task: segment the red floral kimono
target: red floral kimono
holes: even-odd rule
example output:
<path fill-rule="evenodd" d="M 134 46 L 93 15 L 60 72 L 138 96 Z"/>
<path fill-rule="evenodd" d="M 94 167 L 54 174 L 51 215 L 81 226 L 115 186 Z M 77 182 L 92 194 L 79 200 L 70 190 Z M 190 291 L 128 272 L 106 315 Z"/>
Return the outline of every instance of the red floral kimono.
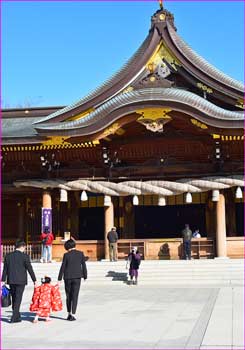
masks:
<path fill-rule="evenodd" d="M 36 314 L 41 317 L 48 317 L 50 314 L 51 310 L 54 311 L 58 311 L 62 310 L 62 304 L 61 297 L 58 284 L 54 286 L 48 283 L 46 283 L 34 288 L 34 294 L 33 292 L 32 302 L 30 306 L 30 311 L 34 311 L 38 313 Z"/>

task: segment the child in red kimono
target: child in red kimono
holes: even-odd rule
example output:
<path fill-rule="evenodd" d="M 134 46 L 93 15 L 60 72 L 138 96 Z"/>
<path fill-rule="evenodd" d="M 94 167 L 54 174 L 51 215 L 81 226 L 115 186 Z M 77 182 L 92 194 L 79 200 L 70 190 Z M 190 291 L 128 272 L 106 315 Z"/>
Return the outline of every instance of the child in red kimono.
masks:
<path fill-rule="evenodd" d="M 46 322 L 50 321 L 50 315 L 51 311 L 58 311 L 62 310 L 62 303 L 58 285 L 54 285 L 54 286 L 50 284 L 52 278 L 45 276 L 42 280 L 42 285 L 35 287 L 32 299 L 32 303 L 30 306 L 30 311 L 36 311 L 36 315 L 32 323 L 37 323 L 39 317 L 44 317 Z"/>

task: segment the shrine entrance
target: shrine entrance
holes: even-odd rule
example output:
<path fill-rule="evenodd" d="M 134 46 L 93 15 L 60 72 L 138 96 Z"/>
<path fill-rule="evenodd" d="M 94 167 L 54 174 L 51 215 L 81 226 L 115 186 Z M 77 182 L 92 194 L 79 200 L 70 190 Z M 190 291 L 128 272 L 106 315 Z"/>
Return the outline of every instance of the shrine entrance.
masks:
<path fill-rule="evenodd" d="M 79 239 L 82 240 L 103 240 L 104 238 L 104 208 L 102 207 L 96 207 L 94 208 L 80 208 L 79 211 Z"/>
<path fill-rule="evenodd" d="M 135 208 L 135 238 L 181 238 L 181 232 L 187 222 L 190 226 L 191 230 L 199 229 L 202 237 L 206 237 L 205 208 L 205 204 L 189 204 L 187 205 L 177 205 L 161 207 L 159 206 L 140 206 Z"/>

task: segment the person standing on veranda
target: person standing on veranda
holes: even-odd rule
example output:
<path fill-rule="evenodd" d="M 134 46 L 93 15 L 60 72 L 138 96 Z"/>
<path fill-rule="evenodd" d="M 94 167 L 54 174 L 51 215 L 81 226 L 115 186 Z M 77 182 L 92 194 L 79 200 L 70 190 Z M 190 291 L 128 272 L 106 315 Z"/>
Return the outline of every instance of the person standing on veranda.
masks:
<path fill-rule="evenodd" d="M 182 231 L 183 244 L 184 252 L 184 259 L 187 260 L 191 260 L 191 247 L 192 231 L 190 229 L 189 224 L 185 224 L 185 228 Z"/>
<path fill-rule="evenodd" d="M 117 247 L 118 235 L 116 231 L 116 227 L 112 227 L 111 231 L 108 232 L 107 237 L 107 238 L 109 242 L 109 249 L 110 261 L 117 261 Z"/>
<path fill-rule="evenodd" d="M 193 233 L 193 238 L 201 238 L 201 233 L 200 235 L 199 229 L 196 229 Z"/>
<path fill-rule="evenodd" d="M 54 238 L 54 236 L 52 232 L 51 233 L 49 227 L 45 227 L 44 230 L 45 231 L 41 234 L 42 248 L 42 256 L 40 261 L 43 263 L 46 262 L 51 263 L 52 261 L 52 245 Z"/>

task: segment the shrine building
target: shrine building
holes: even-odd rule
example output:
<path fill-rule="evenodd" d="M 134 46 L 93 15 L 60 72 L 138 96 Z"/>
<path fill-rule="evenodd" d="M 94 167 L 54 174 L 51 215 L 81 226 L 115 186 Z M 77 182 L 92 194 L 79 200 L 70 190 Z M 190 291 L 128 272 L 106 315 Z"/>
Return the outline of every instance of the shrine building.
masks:
<path fill-rule="evenodd" d="M 198 228 L 202 238 L 193 239 L 192 256 L 198 258 L 231 257 L 244 257 L 244 225 L 243 202 L 244 178 L 244 129 L 244 85 L 218 70 L 199 55 L 178 35 L 173 15 L 165 9 L 161 8 L 152 15 L 149 32 L 141 46 L 122 68 L 101 86 L 76 102 L 67 106 L 2 110 L 2 246 L 10 245 L 18 238 L 24 238 L 33 249 L 40 245 L 40 234 L 44 225 L 48 225 L 56 237 L 53 246 L 53 258 L 59 260 L 64 252 L 62 239 L 69 234 L 76 239 L 78 248 L 92 261 L 108 258 L 107 232 L 115 225 L 119 234 L 118 253 L 120 258 L 124 258 L 131 247 L 137 245 L 145 259 L 182 259 L 181 232 L 187 222 L 193 231 Z M 45 224 L 43 217 L 48 208 L 50 215 Z"/>

